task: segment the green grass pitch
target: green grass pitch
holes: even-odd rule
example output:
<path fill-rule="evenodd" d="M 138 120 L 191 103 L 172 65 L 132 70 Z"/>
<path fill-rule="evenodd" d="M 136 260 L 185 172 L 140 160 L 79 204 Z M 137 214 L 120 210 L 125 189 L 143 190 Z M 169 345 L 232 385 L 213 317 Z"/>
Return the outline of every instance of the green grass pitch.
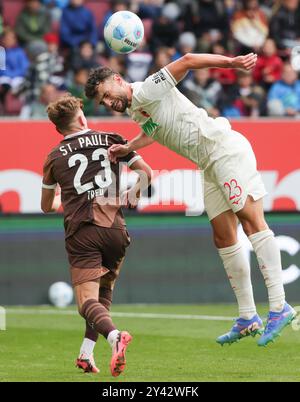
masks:
<path fill-rule="evenodd" d="M 186 381 L 190 382 L 207 381 L 300 381 L 300 331 L 293 330 L 291 326 L 285 329 L 280 339 L 266 348 L 259 348 L 253 338 L 249 337 L 234 345 L 221 347 L 215 342 L 215 338 L 228 330 L 233 323 L 229 321 L 206 320 L 183 317 L 158 318 L 155 314 L 182 315 L 201 315 L 235 317 L 237 307 L 228 305 L 117 305 L 113 307 L 114 320 L 118 327 L 130 331 L 134 338 L 128 350 L 126 371 L 117 380 L 111 377 L 109 370 L 111 351 L 106 341 L 100 337 L 95 352 L 95 358 L 101 370 L 100 375 L 84 374 L 73 366 L 83 337 L 84 323 L 74 308 L 59 310 L 48 307 L 16 308 L 9 308 L 7 314 L 7 331 L 0 331 L 0 381 L 30 381 L 34 382 L 55 381 L 80 382 L 139 382 Z M 264 317 L 267 312 L 267 306 L 259 306 L 259 311 Z M 122 316 L 126 312 L 129 316 Z"/>

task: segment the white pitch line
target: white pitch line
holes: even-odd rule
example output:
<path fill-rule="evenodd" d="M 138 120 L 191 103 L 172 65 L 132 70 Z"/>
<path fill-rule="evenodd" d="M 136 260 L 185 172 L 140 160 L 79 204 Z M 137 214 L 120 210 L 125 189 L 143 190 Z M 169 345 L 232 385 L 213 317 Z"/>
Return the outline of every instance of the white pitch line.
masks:
<path fill-rule="evenodd" d="M 201 315 L 192 315 L 176 314 L 154 313 L 140 313 L 112 312 L 111 314 L 113 317 L 128 318 L 158 319 L 164 319 L 187 320 L 198 320 L 221 321 L 231 321 L 235 319 L 232 317 L 219 316 Z M 27 309 L 6 309 L 7 314 L 34 315 L 76 315 L 79 313 L 77 311 L 67 310 L 49 310 Z"/>

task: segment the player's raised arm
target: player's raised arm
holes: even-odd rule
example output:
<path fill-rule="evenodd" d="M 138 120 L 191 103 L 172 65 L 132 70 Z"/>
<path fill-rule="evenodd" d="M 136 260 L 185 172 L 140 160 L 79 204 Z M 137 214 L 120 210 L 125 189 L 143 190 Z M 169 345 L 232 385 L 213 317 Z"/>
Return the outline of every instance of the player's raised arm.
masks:
<path fill-rule="evenodd" d="M 145 147 L 153 143 L 155 141 L 150 137 L 148 137 L 145 133 L 141 132 L 140 134 L 126 144 L 115 144 L 110 147 L 108 151 L 108 155 L 111 162 L 116 163 L 118 159 L 128 155 L 129 153 Z"/>
<path fill-rule="evenodd" d="M 190 70 L 200 69 L 205 68 L 234 68 L 238 69 L 251 70 L 255 66 L 257 59 L 257 55 L 253 53 L 248 54 L 244 56 L 231 57 L 227 57 L 222 55 L 208 54 L 193 54 L 189 53 L 174 62 L 173 62 L 166 66 L 168 70 L 177 82 L 181 81 Z"/>

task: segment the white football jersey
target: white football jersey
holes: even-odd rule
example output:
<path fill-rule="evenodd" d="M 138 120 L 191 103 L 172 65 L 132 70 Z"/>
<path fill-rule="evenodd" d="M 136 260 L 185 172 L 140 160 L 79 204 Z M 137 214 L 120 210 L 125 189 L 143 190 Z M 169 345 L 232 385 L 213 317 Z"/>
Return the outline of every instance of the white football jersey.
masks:
<path fill-rule="evenodd" d="M 222 117 L 214 119 L 208 116 L 205 110 L 197 107 L 191 102 L 176 88 L 177 82 L 166 67 L 157 73 L 148 77 L 144 82 L 137 82 L 132 84 L 133 94 L 131 107 L 127 109 L 128 114 L 134 121 L 138 123 L 144 133 L 179 154 L 187 158 L 198 165 L 201 169 L 205 169 L 211 161 L 210 156 L 218 145 L 222 142 L 222 138 L 232 130 L 229 121 Z"/>

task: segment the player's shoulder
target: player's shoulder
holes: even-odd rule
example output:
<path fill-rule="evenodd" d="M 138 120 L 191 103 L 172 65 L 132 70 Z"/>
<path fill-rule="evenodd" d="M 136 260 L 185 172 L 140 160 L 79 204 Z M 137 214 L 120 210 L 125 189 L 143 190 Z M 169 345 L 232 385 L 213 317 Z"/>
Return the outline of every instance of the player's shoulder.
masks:
<path fill-rule="evenodd" d="M 107 141 L 104 141 L 110 146 L 114 144 L 125 144 L 127 141 L 128 140 L 121 135 L 121 134 L 114 132 L 98 131 L 94 131 L 94 130 L 89 132 L 90 135 L 103 136 L 107 137 Z"/>
<path fill-rule="evenodd" d="M 60 145 L 61 147 L 61 141 L 60 143 L 54 146 L 48 153 L 46 157 L 46 162 L 50 163 L 48 162 L 55 160 L 57 156 L 59 151 Z"/>

